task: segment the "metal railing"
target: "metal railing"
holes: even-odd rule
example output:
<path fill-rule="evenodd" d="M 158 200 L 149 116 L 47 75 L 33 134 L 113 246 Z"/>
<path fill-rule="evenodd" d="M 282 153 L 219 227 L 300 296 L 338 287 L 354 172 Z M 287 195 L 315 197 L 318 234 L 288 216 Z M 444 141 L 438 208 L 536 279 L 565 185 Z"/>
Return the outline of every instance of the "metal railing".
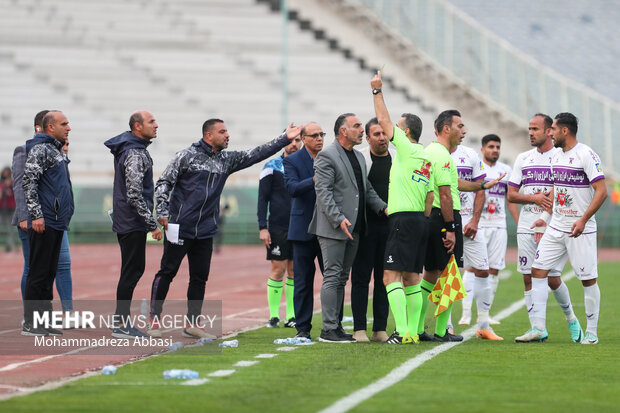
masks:
<path fill-rule="evenodd" d="M 601 156 L 606 175 L 616 180 L 620 180 L 620 163 L 615 163 L 614 159 L 620 158 L 620 146 L 612 144 L 612 131 L 620 129 L 620 104 L 571 79 L 558 73 L 517 49 L 508 42 L 480 25 L 477 21 L 445 0 L 343 0 L 350 5 L 362 6 L 381 21 L 387 28 L 403 37 L 421 52 L 437 66 L 450 73 L 462 83 L 493 102 L 525 125 L 533 114 L 541 112 L 554 116 L 558 113 L 567 111 L 576 115 L 580 121 L 578 137 L 580 141 L 590 146 Z"/>

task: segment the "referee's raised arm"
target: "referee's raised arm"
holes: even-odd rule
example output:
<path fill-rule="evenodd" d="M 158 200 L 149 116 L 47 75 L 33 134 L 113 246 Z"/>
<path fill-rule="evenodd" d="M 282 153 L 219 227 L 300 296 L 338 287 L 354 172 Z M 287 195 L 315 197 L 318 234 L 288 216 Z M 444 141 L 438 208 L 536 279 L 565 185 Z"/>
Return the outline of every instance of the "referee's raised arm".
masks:
<path fill-rule="evenodd" d="M 377 71 L 371 82 L 375 112 L 379 124 L 382 128 L 387 138 L 391 141 L 394 133 L 394 129 L 386 106 L 383 98 L 382 87 L 381 72 Z"/>

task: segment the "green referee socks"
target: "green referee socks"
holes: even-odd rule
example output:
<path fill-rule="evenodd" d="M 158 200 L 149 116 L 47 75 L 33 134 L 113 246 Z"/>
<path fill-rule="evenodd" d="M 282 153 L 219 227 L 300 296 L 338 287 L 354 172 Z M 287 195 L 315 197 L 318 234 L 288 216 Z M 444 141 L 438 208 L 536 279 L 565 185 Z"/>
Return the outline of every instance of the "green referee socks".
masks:
<path fill-rule="evenodd" d="M 422 307 L 422 298 L 421 289 L 419 284 L 415 285 L 404 287 L 406 298 L 407 316 L 408 324 L 408 330 L 412 336 L 417 334 L 420 315 Z"/>
<path fill-rule="evenodd" d="M 451 314 L 452 308 L 452 302 L 445 311 L 438 315 L 436 319 L 436 323 L 435 334 L 441 337 L 445 336 L 446 332 L 447 325 Z"/>
<path fill-rule="evenodd" d="M 286 307 L 286 319 L 287 321 L 295 317 L 293 296 L 294 298 L 294 278 L 285 278 L 285 285 Z"/>
<path fill-rule="evenodd" d="M 402 283 L 400 282 L 394 282 L 386 286 L 386 288 L 389 305 L 394 317 L 396 326 L 396 330 L 402 338 L 408 331 L 407 324 L 407 306 L 405 294 Z"/>
<path fill-rule="evenodd" d="M 422 300 L 421 306 L 421 310 L 418 323 L 417 334 L 421 334 L 424 332 L 426 312 L 430 301 L 428 297 L 435 285 L 423 279 L 420 284 Z"/>
<path fill-rule="evenodd" d="M 283 281 L 276 281 L 269 278 L 267 283 L 268 303 L 270 311 L 270 318 L 279 317 L 279 307 L 281 298 Z"/>

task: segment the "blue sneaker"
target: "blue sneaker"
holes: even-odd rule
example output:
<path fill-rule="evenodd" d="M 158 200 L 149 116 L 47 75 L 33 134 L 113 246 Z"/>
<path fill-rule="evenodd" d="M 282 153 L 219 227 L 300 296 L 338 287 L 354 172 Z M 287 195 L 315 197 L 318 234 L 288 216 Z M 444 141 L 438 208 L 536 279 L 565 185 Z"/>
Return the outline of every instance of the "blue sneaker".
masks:
<path fill-rule="evenodd" d="M 515 342 L 519 343 L 542 342 L 546 341 L 548 338 L 548 333 L 546 327 L 543 331 L 535 327 L 533 327 L 523 335 L 515 338 Z"/>
<path fill-rule="evenodd" d="M 584 337 L 584 334 L 579 322 L 578 319 L 576 319 L 569 323 L 568 324 L 568 325 L 571 336 L 572 341 L 576 343 L 581 343 Z"/>
<path fill-rule="evenodd" d="M 113 330 L 112 335 L 113 337 L 118 338 L 125 339 L 144 338 L 148 339 L 150 335 L 148 335 L 143 332 L 132 326 L 124 326 L 122 327 L 118 327 Z"/>
<path fill-rule="evenodd" d="M 581 342 L 581 344 L 598 344 L 598 338 L 595 334 L 590 332 L 586 332 L 585 335 L 584 339 Z"/>

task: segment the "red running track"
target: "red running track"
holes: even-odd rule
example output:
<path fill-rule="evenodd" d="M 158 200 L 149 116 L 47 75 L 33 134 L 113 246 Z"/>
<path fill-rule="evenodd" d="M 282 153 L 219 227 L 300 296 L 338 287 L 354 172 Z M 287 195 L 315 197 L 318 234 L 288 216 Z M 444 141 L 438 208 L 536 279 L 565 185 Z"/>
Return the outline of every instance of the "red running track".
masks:
<path fill-rule="evenodd" d="M 213 254 L 210 276 L 206 287 L 205 300 L 222 300 L 223 320 L 222 331 L 224 335 L 265 324 L 268 318 L 268 309 L 266 297 L 266 279 L 270 270 L 270 264 L 265 259 L 265 247 L 258 246 L 224 246 L 219 254 Z M 0 351 L 0 384 L 0 399 L 25 392 L 46 382 L 53 381 L 100 369 L 103 365 L 123 363 L 149 355 L 87 355 L 93 351 L 85 350 L 75 354 L 54 356 L 8 355 L 6 351 Z M 77 244 L 71 246 L 73 293 L 74 300 L 114 300 L 120 269 L 120 250 L 117 244 Z M 20 252 L 1 253 L 2 265 L 0 272 L 0 300 L 20 300 L 20 280 L 23 268 L 23 258 Z M 134 293 L 134 302 L 149 297 L 152 280 L 159 267 L 163 247 L 159 245 L 148 245 L 146 270 Z M 11 321 L 11 325 L 0 330 L 0 348 L 13 348 L 25 343 L 32 343 L 33 337 L 22 337 L 19 321 Z M 185 259 L 176 277 L 171 285 L 167 299 L 185 300 L 189 276 L 187 261 Z M 64 330 L 64 338 L 85 337 L 85 330 Z M 319 307 L 320 271 L 315 279 L 315 308 Z M 175 341 L 194 342 L 195 340 L 183 338 L 180 330 L 171 333 Z M 284 297 L 280 313 L 284 316 Z M 54 298 L 58 298 L 54 289 Z"/>

